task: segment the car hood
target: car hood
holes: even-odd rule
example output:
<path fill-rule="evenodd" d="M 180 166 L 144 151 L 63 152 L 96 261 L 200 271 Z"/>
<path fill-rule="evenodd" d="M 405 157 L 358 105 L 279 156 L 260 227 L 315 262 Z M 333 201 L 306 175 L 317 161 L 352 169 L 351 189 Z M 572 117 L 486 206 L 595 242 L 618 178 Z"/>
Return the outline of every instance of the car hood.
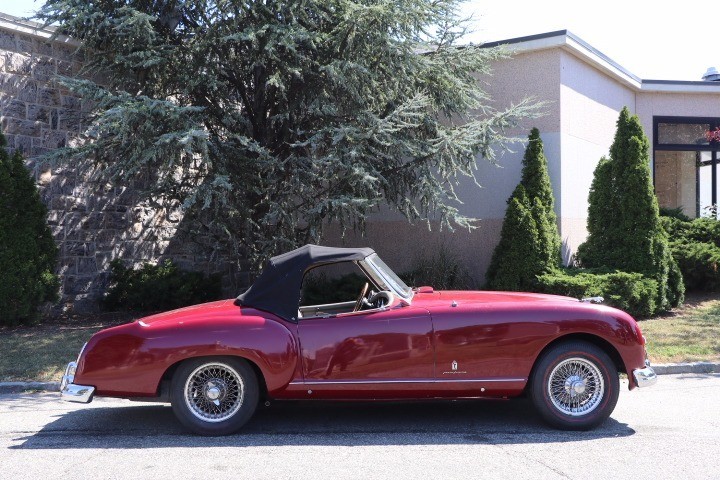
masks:
<path fill-rule="evenodd" d="M 578 303 L 578 299 L 570 297 L 544 294 L 495 291 L 442 291 L 424 292 L 421 290 L 414 295 L 412 302 L 414 306 L 430 307 L 441 306 L 448 306 L 454 302 L 459 305 L 464 304 L 532 304 L 540 302 L 549 302 L 566 304 L 569 302 Z"/>

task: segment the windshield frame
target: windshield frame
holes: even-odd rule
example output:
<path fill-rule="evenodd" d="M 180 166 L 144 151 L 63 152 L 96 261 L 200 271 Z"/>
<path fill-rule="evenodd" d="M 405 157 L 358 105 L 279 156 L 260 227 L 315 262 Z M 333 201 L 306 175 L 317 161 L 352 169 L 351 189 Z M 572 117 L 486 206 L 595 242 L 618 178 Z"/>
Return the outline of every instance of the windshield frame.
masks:
<path fill-rule="evenodd" d="M 403 280 L 399 278 L 395 273 L 375 252 L 364 259 L 357 262 L 361 267 L 375 282 L 392 291 L 398 297 L 409 303 L 412 299 L 414 295 L 412 288 L 405 284 Z"/>

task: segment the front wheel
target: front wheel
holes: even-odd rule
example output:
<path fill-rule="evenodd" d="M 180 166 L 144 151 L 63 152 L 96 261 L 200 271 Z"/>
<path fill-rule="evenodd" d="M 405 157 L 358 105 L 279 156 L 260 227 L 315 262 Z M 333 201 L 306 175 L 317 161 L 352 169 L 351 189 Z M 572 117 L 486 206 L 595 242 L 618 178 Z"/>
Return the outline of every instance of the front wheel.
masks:
<path fill-rule="evenodd" d="M 209 357 L 188 360 L 182 363 L 175 372 L 171 385 L 171 402 L 174 414 L 183 425 L 196 434 L 212 436 L 232 434 L 241 428 L 252 416 L 258 403 L 258 383 L 255 373 L 245 360 L 233 357 Z"/>
<path fill-rule="evenodd" d="M 579 341 L 558 344 L 547 351 L 540 357 L 531 377 L 530 393 L 531 399 L 543 419 L 555 427 L 565 430 L 588 430 L 598 425 L 608 418 L 614 409 L 619 395 L 619 375 L 613 362 L 605 352 L 595 345 Z"/>

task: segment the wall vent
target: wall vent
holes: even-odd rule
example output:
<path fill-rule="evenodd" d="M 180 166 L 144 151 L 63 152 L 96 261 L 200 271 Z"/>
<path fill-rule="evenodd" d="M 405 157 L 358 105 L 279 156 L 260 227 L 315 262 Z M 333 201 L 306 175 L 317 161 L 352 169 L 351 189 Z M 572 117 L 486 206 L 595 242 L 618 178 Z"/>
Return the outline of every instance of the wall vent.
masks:
<path fill-rule="evenodd" d="M 718 72 L 717 68 L 713 67 L 709 67 L 705 73 L 702 77 L 702 80 L 707 81 L 720 81 L 720 72 Z"/>

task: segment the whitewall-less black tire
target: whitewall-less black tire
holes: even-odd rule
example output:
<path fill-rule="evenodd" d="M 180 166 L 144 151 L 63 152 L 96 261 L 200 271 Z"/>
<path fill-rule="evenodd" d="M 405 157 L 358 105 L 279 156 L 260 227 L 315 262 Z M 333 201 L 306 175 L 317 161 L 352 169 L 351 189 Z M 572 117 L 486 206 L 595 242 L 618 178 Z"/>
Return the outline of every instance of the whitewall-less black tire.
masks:
<path fill-rule="evenodd" d="M 225 435 L 237 432 L 252 416 L 257 406 L 259 396 L 257 379 L 253 370 L 245 360 L 235 357 L 202 357 L 188 360 L 182 363 L 174 373 L 171 385 L 171 401 L 174 414 L 185 427 L 196 434 L 212 436 Z"/>
<path fill-rule="evenodd" d="M 555 345 L 541 355 L 536 364 L 530 380 L 530 397 L 536 408 L 545 421 L 557 428 L 565 430 L 588 430 L 598 425 L 607 419 L 615 408 L 619 393 L 619 375 L 614 363 L 604 351 L 591 343 L 580 341 L 569 341 Z"/>

